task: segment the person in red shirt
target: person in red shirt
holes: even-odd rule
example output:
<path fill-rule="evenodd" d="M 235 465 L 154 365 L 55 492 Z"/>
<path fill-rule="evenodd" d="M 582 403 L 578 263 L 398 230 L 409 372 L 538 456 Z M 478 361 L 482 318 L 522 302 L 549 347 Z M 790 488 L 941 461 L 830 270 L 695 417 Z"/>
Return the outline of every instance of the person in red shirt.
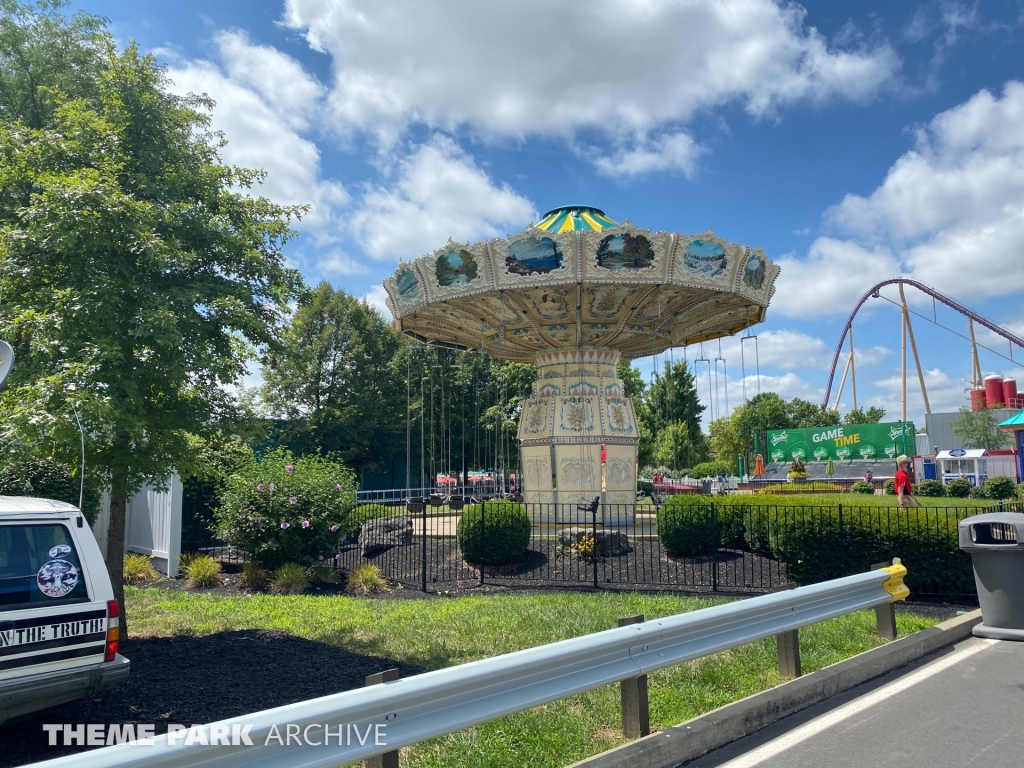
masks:
<path fill-rule="evenodd" d="M 912 495 L 910 479 L 907 470 L 910 459 L 905 455 L 900 455 L 897 459 L 897 465 L 898 467 L 895 478 L 895 492 L 899 499 L 899 503 L 901 507 L 922 506 L 921 502 Z"/>

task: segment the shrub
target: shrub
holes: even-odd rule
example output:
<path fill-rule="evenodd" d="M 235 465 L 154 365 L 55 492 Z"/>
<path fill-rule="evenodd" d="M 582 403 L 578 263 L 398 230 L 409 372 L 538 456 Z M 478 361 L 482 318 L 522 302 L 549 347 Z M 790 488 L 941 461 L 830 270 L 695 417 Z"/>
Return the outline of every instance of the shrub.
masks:
<path fill-rule="evenodd" d="M 874 495 L 875 491 L 874 485 L 870 482 L 863 480 L 859 480 L 852 485 L 850 491 L 853 493 L 868 495 Z"/>
<path fill-rule="evenodd" d="M 716 477 L 721 474 L 730 475 L 734 474 L 735 468 L 729 462 L 721 461 L 708 461 L 696 465 L 687 473 L 693 478 Z"/>
<path fill-rule="evenodd" d="M 674 557 L 695 557 L 713 552 L 719 544 L 719 538 L 712 522 L 712 503 L 704 497 L 692 495 L 679 495 L 673 497 L 660 508 L 657 521 L 658 535 L 667 552 Z"/>
<path fill-rule="evenodd" d="M 531 532 L 530 519 L 523 505 L 507 501 L 496 501 L 469 506 L 464 510 L 456 530 L 458 544 L 466 561 L 472 563 L 495 566 L 513 563 L 521 559 L 529 545 Z"/>
<path fill-rule="evenodd" d="M 347 574 L 346 591 L 350 593 L 363 595 L 388 591 L 389 587 L 388 583 L 377 566 L 373 564 L 366 564 L 353 569 Z"/>
<path fill-rule="evenodd" d="M 270 591 L 274 594 L 302 594 L 308 588 L 309 584 L 306 568 L 299 564 L 294 562 L 281 565 L 273 572 L 270 581 Z"/>
<path fill-rule="evenodd" d="M 946 492 L 947 496 L 957 498 L 967 498 L 970 494 L 972 487 L 971 483 L 967 480 L 958 478 L 949 481 L 946 485 Z"/>
<path fill-rule="evenodd" d="M 334 584 L 339 582 L 340 578 L 338 572 L 333 566 L 327 563 L 316 563 L 308 569 L 308 575 L 313 583 L 323 583 Z"/>
<path fill-rule="evenodd" d="M 223 585 L 223 579 L 221 574 L 222 568 L 220 563 L 208 555 L 195 555 L 188 560 L 184 566 L 180 566 L 180 570 L 185 575 L 188 586 L 192 588 L 209 588 Z"/>
<path fill-rule="evenodd" d="M 895 480 L 891 478 L 884 481 L 884 493 L 887 495 L 896 495 L 895 486 Z"/>
<path fill-rule="evenodd" d="M 944 497 L 946 494 L 945 487 L 939 480 L 925 480 L 913 486 L 913 491 L 914 495 L 925 497 Z"/>
<path fill-rule="evenodd" d="M 974 499 L 983 499 L 988 498 L 985 487 L 980 486 L 976 486 L 971 488 L 969 492 L 968 497 Z"/>
<path fill-rule="evenodd" d="M 157 580 L 159 575 L 152 566 L 151 558 L 143 554 L 137 553 L 126 553 L 123 560 L 123 583 L 135 585 L 144 584 Z"/>
<path fill-rule="evenodd" d="M 339 540 L 350 528 L 349 518 L 356 505 L 355 479 L 353 473 L 340 462 L 318 455 L 295 458 L 283 448 L 264 454 L 259 461 L 254 458 L 239 462 L 224 482 L 220 507 L 214 512 L 218 537 L 247 552 L 264 567 L 270 569 L 288 562 L 310 565 L 320 557 L 329 557 L 336 553 Z"/>
<path fill-rule="evenodd" d="M 259 564 L 254 562 L 248 562 L 243 565 L 241 574 L 238 582 L 240 586 L 248 588 L 258 588 L 264 586 L 267 581 L 267 574 Z"/>
<path fill-rule="evenodd" d="M 988 479 L 984 485 L 984 489 L 988 498 L 995 500 L 1002 500 L 1012 498 L 1016 495 L 1016 486 L 1013 480 L 1005 476 L 996 476 Z"/>

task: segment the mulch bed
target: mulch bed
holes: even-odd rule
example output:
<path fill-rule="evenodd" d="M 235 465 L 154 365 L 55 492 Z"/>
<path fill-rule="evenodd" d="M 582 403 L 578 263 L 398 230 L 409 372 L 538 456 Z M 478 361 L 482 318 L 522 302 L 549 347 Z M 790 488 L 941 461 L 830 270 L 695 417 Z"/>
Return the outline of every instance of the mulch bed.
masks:
<path fill-rule="evenodd" d="M 129 639 L 123 651 L 132 663 L 130 678 L 123 686 L 97 697 L 76 701 L 0 727 L 0 768 L 5 768 L 81 752 L 91 747 L 48 746 L 43 723 L 101 724 L 155 723 L 158 735 L 165 732 L 168 723 L 187 725 L 212 722 L 364 686 L 366 676 L 397 667 L 404 678 L 425 671 L 417 666 L 359 654 L 339 647 L 297 637 L 279 631 L 249 630 L 217 633 L 200 637 L 179 636 L 160 638 Z"/>

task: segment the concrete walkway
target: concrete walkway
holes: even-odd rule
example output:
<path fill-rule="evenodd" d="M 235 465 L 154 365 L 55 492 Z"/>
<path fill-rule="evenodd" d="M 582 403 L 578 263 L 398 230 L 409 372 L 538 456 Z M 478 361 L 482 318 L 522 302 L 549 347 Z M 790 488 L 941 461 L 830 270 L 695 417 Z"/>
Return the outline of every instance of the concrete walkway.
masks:
<path fill-rule="evenodd" d="M 1024 643 L 971 638 L 945 651 L 816 706 L 689 763 L 686 768 L 854 768 L 891 765 L 903 768 L 941 768 L 967 766 L 982 768 L 1019 768 L 1024 762 Z"/>

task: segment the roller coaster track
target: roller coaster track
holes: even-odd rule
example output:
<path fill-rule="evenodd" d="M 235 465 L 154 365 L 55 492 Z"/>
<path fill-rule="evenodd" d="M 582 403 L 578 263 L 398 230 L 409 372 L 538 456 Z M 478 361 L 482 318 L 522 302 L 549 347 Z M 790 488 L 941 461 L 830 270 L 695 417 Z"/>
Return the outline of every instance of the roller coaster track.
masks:
<path fill-rule="evenodd" d="M 877 297 L 880 289 L 887 286 L 900 284 L 913 287 L 974 321 L 1019 347 L 1024 348 L 1024 340 L 961 304 L 918 281 L 906 278 L 894 278 L 876 284 L 861 297 L 849 317 L 836 348 L 828 381 L 823 407 L 827 409 L 838 364 L 847 335 L 858 312 L 869 298 Z"/>

